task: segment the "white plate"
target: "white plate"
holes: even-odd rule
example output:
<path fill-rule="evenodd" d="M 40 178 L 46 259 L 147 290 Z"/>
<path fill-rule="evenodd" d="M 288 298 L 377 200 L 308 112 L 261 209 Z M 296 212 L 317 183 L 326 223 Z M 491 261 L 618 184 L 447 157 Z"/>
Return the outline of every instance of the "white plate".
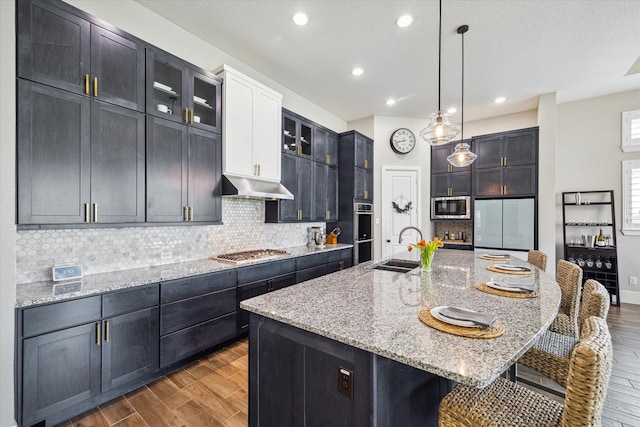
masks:
<path fill-rule="evenodd" d="M 168 91 L 172 91 L 172 87 L 170 87 L 168 86 L 155 81 L 154 80 L 153 86 L 156 88 L 162 89 Z"/>
<path fill-rule="evenodd" d="M 459 320 L 450 318 L 446 316 L 440 314 L 440 310 L 448 306 L 438 306 L 434 307 L 430 310 L 431 315 L 437 319 L 443 322 L 457 326 L 479 328 L 483 327 L 471 321 Z M 460 308 L 461 311 L 465 309 Z M 464 310 L 467 311 L 472 311 L 470 310 Z"/>
<path fill-rule="evenodd" d="M 523 293 L 527 293 L 532 292 L 534 291 L 527 291 L 520 288 L 516 288 L 510 287 L 501 286 L 492 281 L 487 281 L 486 284 L 488 286 L 495 289 L 500 290 L 512 292 Z"/>
<path fill-rule="evenodd" d="M 206 103 L 207 100 L 205 99 L 194 95 L 193 98 L 195 102 L 203 104 L 207 104 Z"/>
<path fill-rule="evenodd" d="M 494 265 L 495 268 L 507 271 L 513 271 L 530 272 L 531 270 L 527 267 L 513 266 L 502 264 L 498 264 Z"/>
<path fill-rule="evenodd" d="M 510 256 L 505 254 L 506 255 L 496 254 L 483 254 L 484 257 L 498 259 L 505 259 L 510 258 Z"/>

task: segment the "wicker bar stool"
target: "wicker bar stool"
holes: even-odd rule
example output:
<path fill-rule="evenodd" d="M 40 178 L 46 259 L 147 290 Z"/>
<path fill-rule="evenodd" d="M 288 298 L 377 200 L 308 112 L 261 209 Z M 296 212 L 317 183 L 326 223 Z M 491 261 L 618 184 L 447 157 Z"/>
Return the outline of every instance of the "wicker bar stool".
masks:
<path fill-rule="evenodd" d="M 526 352 L 518 361 L 518 363 L 533 369 L 566 388 L 569 369 L 571 352 L 579 340 L 551 331 L 546 331 L 534 345 L 531 349 Z M 610 295 L 604 286 L 595 280 L 589 279 L 584 283 L 583 295 L 579 315 L 579 322 L 581 326 L 588 317 L 595 316 L 606 319 L 610 304 Z M 519 381 L 527 382 L 520 378 Z"/>
<path fill-rule="evenodd" d="M 546 271 L 547 255 L 543 252 L 536 250 L 528 250 L 528 256 L 527 261 L 537 267 L 542 271 Z"/>
<path fill-rule="evenodd" d="M 572 350 L 566 396 L 563 404 L 502 378 L 498 378 L 485 389 L 481 389 L 459 385 L 444 398 L 440 404 L 439 427 L 456 426 L 600 426 L 600 418 L 612 367 L 612 347 L 610 334 L 605 320 L 595 316 L 587 319 L 582 328 L 580 342 Z"/>
<path fill-rule="evenodd" d="M 561 289 L 561 302 L 559 312 L 549 328 L 549 330 L 578 339 L 578 317 L 583 271 L 579 266 L 570 262 L 563 260 L 558 260 L 556 270 L 556 279 Z"/>

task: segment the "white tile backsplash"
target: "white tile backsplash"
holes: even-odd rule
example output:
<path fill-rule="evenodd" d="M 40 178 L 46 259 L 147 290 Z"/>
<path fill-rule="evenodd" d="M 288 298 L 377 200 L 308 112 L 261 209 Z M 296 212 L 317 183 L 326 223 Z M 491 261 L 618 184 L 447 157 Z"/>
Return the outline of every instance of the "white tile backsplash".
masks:
<path fill-rule="evenodd" d="M 307 240 L 307 228 L 325 223 L 284 224 L 264 224 L 264 200 L 222 198 L 223 225 L 139 227 L 18 231 L 16 245 L 16 280 L 18 284 L 51 279 L 51 266 L 65 264 L 82 264 L 85 275 L 202 259 L 218 254 L 237 251 L 264 248 L 281 248 L 305 245 Z M 171 257 L 165 258 L 169 252 Z"/>

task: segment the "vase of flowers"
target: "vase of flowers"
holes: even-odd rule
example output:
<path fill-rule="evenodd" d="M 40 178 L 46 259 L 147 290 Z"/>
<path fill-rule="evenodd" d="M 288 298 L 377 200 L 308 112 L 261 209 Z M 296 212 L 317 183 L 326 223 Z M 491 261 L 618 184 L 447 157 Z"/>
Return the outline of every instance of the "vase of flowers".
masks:
<path fill-rule="evenodd" d="M 438 237 L 434 237 L 429 243 L 424 240 L 419 242 L 410 244 L 408 247 L 408 251 L 412 251 L 414 247 L 420 251 L 421 266 L 422 270 L 423 271 L 431 272 L 432 268 L 432 260 L 435 253 L 437 249 L 444 246 L 444 244 Z"/>

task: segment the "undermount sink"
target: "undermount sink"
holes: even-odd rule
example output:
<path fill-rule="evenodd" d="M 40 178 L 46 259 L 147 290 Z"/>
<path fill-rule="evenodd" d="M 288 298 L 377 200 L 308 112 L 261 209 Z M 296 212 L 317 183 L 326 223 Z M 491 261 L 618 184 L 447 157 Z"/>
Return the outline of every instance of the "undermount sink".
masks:
<path fill-rule="evenodd" d="M 406 273 L 421 265 L 419 261 L 407 260 L 393 259 L 389 259 L 374 265 L 369 268 L 388 271 Z"/>

